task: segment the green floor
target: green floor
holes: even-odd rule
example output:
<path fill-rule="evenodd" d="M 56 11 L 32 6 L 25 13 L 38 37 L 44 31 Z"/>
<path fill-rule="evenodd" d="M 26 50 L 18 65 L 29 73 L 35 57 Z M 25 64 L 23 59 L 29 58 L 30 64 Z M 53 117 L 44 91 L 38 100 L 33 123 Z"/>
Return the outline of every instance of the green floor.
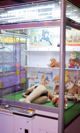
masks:
<path fill-rule="evenodd" d="M 4 99 L 12 100 L 19 101 L 19 99 L 24 98 L 22 95 L 23 92 L 18 92 L 20 93 L 16 93 L 12 95 L 5 96 Z M 41 105 L 53 107 L 54 107 L 56 106 L 51 103 L 53 102 L 47 102 L 49 103 L 41 104 Z M 68 108 L 72 106 L 74 104 L 72 103 L 68 103 Z"/>
<path fill-rule="evenodd" d="M 18 100 L 25 97 L 22 97 L 22 94 L 24 91 L 23 92 L 15 93 L 11 95 L 5 96 L 2 98 L 6 99 L 11 100 L 20 101 Z"/>
<path fill-rule="evenodd" d="M 65 111 L 65 115 L 64 116 L 65 120 L 65 124 L 66 124 L 71 120 L 78 114 L 80 113 L 80 104 L 78 103 L 77 103 L 72 106 L 72 107 Z"/>
<path fill-rule="evenodd" d="M 66 124 L 74 117 L 80 112 L 80 104 L 68 103 L 67 106 L 68 104 L 68 108 L 69 109 L 65 110 L 64 119 L 65 117 L 65 124 Z M 4 99 L 12 100 L 19 101 L 19 99 L 24 98 L 22 96 L 22 92 L 17 93 L 12 95 L 5 96 Z M 49 103 L 41 104 L 41 105 L 53 107 L 56 107 L 51 103 L 53 102 L 47 102 Z"/>

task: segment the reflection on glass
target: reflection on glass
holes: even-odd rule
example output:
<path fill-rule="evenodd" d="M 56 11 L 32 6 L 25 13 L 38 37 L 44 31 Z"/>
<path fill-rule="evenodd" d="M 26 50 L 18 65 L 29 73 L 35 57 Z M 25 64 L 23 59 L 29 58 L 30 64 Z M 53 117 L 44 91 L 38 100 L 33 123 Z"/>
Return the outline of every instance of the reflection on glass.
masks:
<path fill-rule="evenodd" d="M 80 8 L 74 5 L 68 1 L 67 0 L 66 12 L 66 16 L 69 20 L 70 19 L 75 22 L 80 24 Z"/>
<path fill-rule="evenodd" d="M 65 92 L 67 100 L 68 103 L 73 104 L 74 104 L 74 109 L 75 107 L 76 106 L 78 106 L 78 102 L 80 101 L 80 88 L 79 90 L 80 86 L 79 88 L 80 84 L 79 86 L 80 82 L 80 51 L 79 53 L 80 45 L 80 31 L 72 28 L 70 27 L 66 27 L 66 57 L 65 59 L 66 63 L 65 78 Z M 75 104 L 76 102 L 76 105 Z M 76 109 L 77 111 L 77 108 Z"/>
<path fill-rule="evenodd" d="M 11 100 L 15 100 L 15 97 L 13 96 L 11 96 L 19 91 L 24 91 L 25 89 L 26 84 L 25 86 L 26 79 L 25 81 L 26 75 L 26 73 L 24 69 L 23 68 L 21 72 L 21 65 L 20 60 L 21 54 L 20 43 L 23 43 L 25 46 L 25 41 L 19 40 L 17 36 L 21 37 L 20 36 L 20 35 L 15 34 L 17 33 L 11 33 L 13 34 L 6 32 L 1 34 L 0 35 L 0 41 L 1 45 L 0 52 L 0 59 L 1 57 L 0 64 L 0 97 Z M 25 37 L 23 37 L 24 39 L 22 40 L 25 40 Z M 19 99 L 18 97 L 17 99 Z"/>

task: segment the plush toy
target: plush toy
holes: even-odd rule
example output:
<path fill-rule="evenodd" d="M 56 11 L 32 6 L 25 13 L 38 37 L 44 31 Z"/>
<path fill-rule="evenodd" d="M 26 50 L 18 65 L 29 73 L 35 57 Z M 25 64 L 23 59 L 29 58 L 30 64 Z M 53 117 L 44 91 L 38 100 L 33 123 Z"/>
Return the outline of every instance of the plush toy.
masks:
<path fill-rule="evenodd" d="M 49 64 L 51 67 L 59 67 L 59 62 L 56 62 L 56 59 L 52 58 L 51 57 Z"/>
<path fill-rule="evenodd" d="M 79 61 L 77 52 L 73 52 L 70 54 L 70 58 L 68 64 L 69 69 L 70 68 L 74 68 L 75 66 L 79 66 Z"/>
<path fill-rule="evenodd" d="M 59 98 L 56 97 L 52 99 L 52 103 L 57 107 L 59 106 Z"/>
<path fill-rule="evenodd" d="M 55 62 L 53 67 L 59 67 L 59 62 Z"/>
<path fill-rule="evenodd" d="M 80 101 L 80 79 L 79 77 L 77 81 L 78 89 L 78 95 L 77 100 Z"/>
<path fill-rule="evenodd" d="M 56 97 L 52 99 L 52 103 L 57 107 L 59 107 L 59 98 Z M 67 106 L 67 100 L 68 99 L 64 98 L 64 108 L 68 107 Z"/>
<path fill-rule="evenodd" d="M 77 86 L 75 86 L 74 82 L 71 80 L 67 80 L 65 83 L 65 88 L 66 88 L 68 92 L 67 91 L 67 95 L 71 96 L 75 96 L 73 95 L 78 94 L 78 90 Z"/>
<path fill-rule="evenodd" d="M 48 96 L 47 94 L 48 98 L 49 100 L 50 98 L 51 102 L 54 97 L 48 90 Z"/>
<path fill-rule="evenodd" d="M 58 94 L 59 94 L 59 75 L 55 77 L 54 78 L 53 80 L 55 84 L 55 88 L 53 92 L 53 95 Z"/>
<path fill-rule="evenodd" d="M 49 64 L 52 68 L 53 67 L 55 62 L 56 62 L 56 59 L 52 58 L 51 57 Z"/>

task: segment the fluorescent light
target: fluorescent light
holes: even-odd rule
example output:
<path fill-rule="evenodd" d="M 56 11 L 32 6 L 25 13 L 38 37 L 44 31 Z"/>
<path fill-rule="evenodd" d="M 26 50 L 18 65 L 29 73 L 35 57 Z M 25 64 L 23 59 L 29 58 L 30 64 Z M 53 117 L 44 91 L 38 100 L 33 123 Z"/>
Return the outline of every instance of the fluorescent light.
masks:
<path fill-rule="evenodd" d="M 71 15 L 71 13 L 66 12 L 66 15 Z"/>
<path fill-rule="evenodd" d="M 71 7 L 71 5 L 67 5 L 67 7 Z"/>
<path fill-rule="evenodd" d="M 77 12 L 75 11 L 79 11 L 76 9 L 74 10 L 73 11 Z"/>
<path fill-rule="evenodd" d="M 52 5 L 43 6 L 39 6 L 28 8 L 21 9 L 19 10 L 14 10 L 6 12 L 9 14 L 15 13 L 14 14 L 18 13 L 22 13 L 31 11 L 35 10 L 33 11 L 37 11 L 37 9 L 41 9 L 50 8 L 54 8 L 56 6 L 52 4 Z"/>

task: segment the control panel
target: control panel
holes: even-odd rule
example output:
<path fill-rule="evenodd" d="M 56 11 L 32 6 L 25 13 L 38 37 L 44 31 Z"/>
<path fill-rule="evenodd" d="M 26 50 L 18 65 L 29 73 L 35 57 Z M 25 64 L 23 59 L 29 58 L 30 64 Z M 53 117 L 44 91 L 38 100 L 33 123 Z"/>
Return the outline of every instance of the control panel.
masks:
<path fill-rule="evenodd" d="M 1 104 L 0 107 L 1 110 L 4 109 L 2 110 L 6 109 L 4 110 L 9 111 L 13 113 L 22 114 L 30 116 L 33 116 L 35 112 L 35 110 L 27 108 L 17 107 L 9 105 Z"/>

